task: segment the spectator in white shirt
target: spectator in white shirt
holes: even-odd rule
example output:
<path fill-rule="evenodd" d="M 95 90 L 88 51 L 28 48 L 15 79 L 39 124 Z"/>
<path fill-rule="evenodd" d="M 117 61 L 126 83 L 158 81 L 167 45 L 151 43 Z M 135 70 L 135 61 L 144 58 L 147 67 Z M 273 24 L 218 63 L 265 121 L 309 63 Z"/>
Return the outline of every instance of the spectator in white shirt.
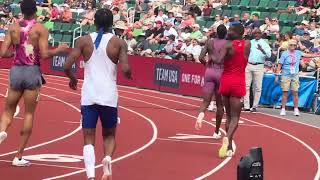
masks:
<path fill-rule="evenodd" d="M 198 40 L 197 39 L 193 39 L 191 42 L 191 43 L 186 49 L 186 53 L 188 58 L 191 58 L 189 57 L 193 56 L 193 58 L 196 62 L 200 63 L 199 58 L 202 48 L 201 47 L 199 44 Z"/>
<path fill-rule="evenodd" d="M 165 29 L 163 35 L 164 36 L 162 40 L 162 41 L 166 42 L 168 41 L 168 37 L 171 35 L 173 35 L 176 39 L 178 36 L 178 35 L 177 31 L 173 28 L 173 24 L 172 24 L 168 22 L 166 23 L 165 24 Z"/>

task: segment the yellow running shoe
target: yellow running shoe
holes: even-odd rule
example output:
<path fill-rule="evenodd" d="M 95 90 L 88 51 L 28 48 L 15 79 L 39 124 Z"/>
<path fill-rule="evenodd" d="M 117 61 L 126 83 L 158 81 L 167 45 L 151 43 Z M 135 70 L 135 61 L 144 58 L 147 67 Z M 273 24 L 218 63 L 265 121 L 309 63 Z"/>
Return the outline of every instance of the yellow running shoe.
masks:
<path fill-rule="evenodd" d="M 226 137 L 224 137 L 222 141 L 222 145 L 220 149 L 219 150 L 219 157 L 221 158 L 225 158 L 226 157 L 229 144 L 228 138 Z"/>

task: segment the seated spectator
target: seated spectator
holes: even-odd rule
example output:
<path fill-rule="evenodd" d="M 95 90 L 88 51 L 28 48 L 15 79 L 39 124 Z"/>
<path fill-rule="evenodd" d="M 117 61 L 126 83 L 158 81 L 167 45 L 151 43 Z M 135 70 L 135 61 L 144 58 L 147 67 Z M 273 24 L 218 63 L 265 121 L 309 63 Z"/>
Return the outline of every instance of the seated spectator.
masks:
<path fill-rule="evenodd" d="M 271 25 L 271 21 L 270 17 L 266 17 L 264 22 L 266 22 L 264 24 L 260 26 L 260 29 L 263 34 L 269 35 L 270 33 L 270 28 L 272 24 Z"/>
<path fill-rule="evenodd" d="M 162 41 L 166 42 L 167 40 L 168 42 L 168 37 L 171 35 L 173 35 L 175 38 L 178 37 L 178 34 L 176 30 L 174 29 L 173 24 L 172 24 L 168 22 L 164 24 L 166 25 L 165 26 L 164 30 L 165 29 L 163 33 L 163 37 Z"/>
<path fill-rule="evenodd" d="M 250 14 L 248 13 L 244 13 L 242 21 L 241 21 L 244 27 L 247 27 L 252 26 L 253 21 L 250 19 Z"/>
<path fill-rule="evenodd" d="M 187 10 L 189 13 L 194 14 L 198 16 L 201 16 L 202 12 L 198 5 L 196 4 L 196 0 L 190 0 L 189 3 L 190 1 L 190 5 Z"/>
<path fill-rule="evenodd" d="M 10 25 L 16 23 L 17 21 L 18 20 L 14 17 L 12 12 L 9 12 L 8 17 L 6 20 L 6 25 Z"/>
<path fill-rule="evenodd" d="M 223 20 L 223 24 L 228 30 L 230 26 L 229 17 L 228 16 L 224 16 Z"/>
<path fill-rule="evenodd" d="M 310 36 L 309 32 L 305 32 L 303 38 L 303 40 L 302 40 L 298 43 L 300 50 L 306 52 L 306 53 L 310 53 L 314 47 L 314 45 L 310 40 Z"/>
<path fill-rule="evenodd" d="M 253 29 L 259 28 L 261 25 L 259 18 L 259 15 L 257 14 L 253 14 L 253 18 L 252 23 L 250 27 Z"/>
<path fill-rule="evenodd" d="M 301 22 L 301 24 L 299 24 L 294 28 L 292 32 L 294 33 L 292 34 L 295 34 L 299 36 L 303 36 L 307 26 L 308 26 L 308 22 L 304 20 L 304 21 Z"/>
<path fill-rule="evenodd" d="M 70 23 L 72 20 L 72 13 L 70 9 L 70 6 L 68 4 L 64 4 L 63 6 L 64 8 L 62 13 L 61 14 L 61 21 L 65 23 Z"/>
<path fill-rule="evenodd" d="M 177 15 L 175 17 L 174 25 L 176 29 L 180 29 L 182 21 L 183 16 L 182 15 L 181 13 L 177 13 Z"/>
<path fill-rule="evenodd" d="M 241 21 L 240 15 L 239 14 L 235 14 L 233 19 L 233 23 L 240 23 Z"/>
<path fill-rule="evenodd" d="M 114 26 L 115 35 L 117 35 L 120 39 L 124 39 L 124 38 L 126 34 L 125 35 L 125 30 L 126 30 L 128 29 L 124 21 L 117 21 Z M 133 35 L 134 35 L 134 34 L 132 31 Z"/>
<path fill-rule="evenodd" d="M 159 10 L 157 16 L 156 15 L 155 21 L 161 21 L 163 24 L 167 18 L 168 20 L 168 16 L 164 14 L 164 10 L 160 9 Z"/>
<path fill-rule="evenodd" d="M 147 24 L 155 22 L 155 18 L 153 10 L 149 10 L 148 13 L 143 16 L 144 17 L 139 20 L 142 24 L 146 25 Z"/>
<path fill-rule="evenodd" d="M 59 19 L 60 15 L 59 8 L 58 10 L 58 5 L 57 4 L 53 4 L 53 6 L 50 12 L 50 17 L 49 21 L 55 21 Z"/>
<path fill-rule="evenodd" d="M 41 4 L 41 7 L 50 8 L 48 7 L 52 6 L 52 1 L 50 0 L 43 0 Z"/>
<path fill-rule="evenodd" d="M 112 10 L 113 16 L 113 23 L 115 23 L 120 20 L 121 15 L 120 15 L 119 11 L 120 11 L 118 7 L 114 7 Z"/>
<path fill-rule="evenodd" d="M 201 31 L 200 30 L 200 26 L 197 24 L 196 24 L 192 26 L 193 30 L 193 31 L 190 36 L 191 39 L 198 39 L 198 40 L 202 39 L 203 35 Z"/>
<path fill-rule="evenodd" d="M 206 17 L 210 17 L 211 15 L 212 9 L 212 5 L 207 2 L 205 2 L 203 6 L 202 12 L 202 16 Z"/>
<path fill-rule="evenodd" d="M 173 12 L 169 12 L 168 15 L 168 17 L 165 21 L 165 23 L 171 23 L 173 26 L 175 23 L 175 18 Z"/>
<path fill-rule="evenodd" d="M 185 40 L 189 39 L 191 35 L 192 31 L 192 28 L 188 27 L 183 29 L 182 28 L 181 37 L 184 41 Z"/>
<path fill-rule="evenodd" d="M 137 43 L 137 42 L 135 38 L 134 37 L 132 32 L 129 32 L 127 35 L 126 39 L 125 40 L 128 46 L 128 50 L 130 54 L 133 54 L 135 47 L 136 49 Z M 121 27 L 124 29 L 125 29 L 125 27 Z"/>
<path fill-rule="evenodd" d="M 156 27 L 152 30 L 152 32 L 151 36 L 147 37 L 147 41 L 148 40 L 150 44 L 157 44 L 161 39 L 163 37 L 164 29 L 162 26 L 162 22 L 161 21 L 157 21 L 156 23 Z"/>
<path fill-rule="evenodd" d="M 319 29 L 316 27 L 316 23 L 315 22 L 311 22 L 313 23 L 310 23 L 310 27 L 308 31 L 310 35 L 311 38 L 313 39 L 318 37 L 320 33 Z"/>
<path fill-rule="evenodd" d="M 215 32 L 216 30 L 219 25 L 223 24 L 223 20 L 222 22 L 221 17 L 218 13 L 216 16 L 215 14 L 215 21 L 211 27 L 213 29 L 214 29 Z"/>
<path fill-rule="evenodd" d="M 94 23 L 94 18 L 95 12 L 90 5 L 89 7 L 88 5 L 88 8 L 84 17 L 82 18 L 84 18 L 80 24 L 80 26 L 83 26 L 88 24 L 89 25 L 93 25 Z"/>
<path fill-rule="evenodd" d="M 167 53 L 165 50 L 161 50 L 157 55 L 158 58 L 167 59 L 172 59 Z"/>
<path fill-rule="evenodd" d="M 193 24 L 195 24 L 195 18 L 194 14 L 192 14 L 188 13 L 183 20 L 181 26 L 181 28 L 190 27 L 192 27 Z"/>
<path fill-rule="evenodd" d="M 270 31 L 270 33 L 277 33 L 281 30 L 280 29 L 279 23 L 277 18 L 273 18 L 271 22 Z"/>
<path fill-rule="evenodd" d="M 311 16 L 310 17 L 309 22 L 313 22 L 318 23 L 319 21 L 319 16 L 317 16 L 316 10 L 312 10 Z"/>
<path fill-rule="evenodd" d="M 175 51 L 174 50 L 174 49 L 176 45 L 175 41 L 175 37 L 174 35 L 170 35 L 168 38 L 167 44 L 164 46 L 164 50 L 165 50 L 167 55 L 173 55 Z"/>
<path fill-rule="evenodd" d="M 192 43 L 188 46 L 187 47 L 185 51 L 185 55 L 186 54 L 188 58 L 191 58 L 192 57 L 195 62 L 200 63 L 199 58 L 202 48 L 201 47 L 199 44 L 198 40 L 196 39 L 194 39 L 190 42 Z"/>

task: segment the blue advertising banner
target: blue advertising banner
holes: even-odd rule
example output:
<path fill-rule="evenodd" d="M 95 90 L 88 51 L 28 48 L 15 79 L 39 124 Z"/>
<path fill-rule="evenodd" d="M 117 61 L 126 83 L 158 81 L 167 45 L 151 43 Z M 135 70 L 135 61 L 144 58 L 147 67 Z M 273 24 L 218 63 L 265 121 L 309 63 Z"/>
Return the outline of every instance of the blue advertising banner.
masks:
<path fill-rule="evenodd" d="M 281 101 L 282 91 L 280 86 L 280 82 L 276 83 L 275 80 L 275 75 L 271 74 L 265 74 L 264 76 L 262 88 L 262 92 L 260 102 L 260 104 L 265 105 L 281 105 Z M 315 78 L 311 77 L 300 77 L 300 87 L 298 92 L 299 96 L 299 107 L 310 108 L 312 107 L 315 91 L 316 93 L 316 84 L 317 82 Z M 287 104 L 287 106 L 293 106 L 293 101 L 292 96 L 290 91 L 289 93 Z"/>

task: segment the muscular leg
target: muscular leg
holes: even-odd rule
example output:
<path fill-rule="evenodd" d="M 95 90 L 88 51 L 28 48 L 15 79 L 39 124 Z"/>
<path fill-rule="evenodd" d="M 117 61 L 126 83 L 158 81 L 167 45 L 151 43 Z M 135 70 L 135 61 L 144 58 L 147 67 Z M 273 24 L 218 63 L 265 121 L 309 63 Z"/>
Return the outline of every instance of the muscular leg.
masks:
<path fill-rule="evenodd" d="M 9 89 L 8 92 L 6 99 L 4 110 L 4 111 L 1 117 L 0 128 L 0 132 L 5 131 L 10 127 L 13 117 L 14 114 L 16 110 L 16 107 L 23 93 L 23 91 L 18 91 L 11 89 Z"/>
<path fill-rule="evenodd" d="M 223 116 L 224 112 L 223 103 L 222 96 L 220 94 L 216 93 L 215 92 L 217 110 L 216 113 L 216 126 L 215 133 L 218 134 L 219 132 L 219 128 L 220 130 L 221 123 Z"/>
<path fill-rule="evenodd" d="M 209 91 L 208 89 L 208 91 L 204 93 L 203 98 L 203 102 L 200 107 L 199 112 L 199 113 L 195 127 L 195 128 L 199 130 L 202 126 L 202 121 L 204 117 L 204 113 L 208 107 L 211 101 L 211 99 L 213 95 L 213 91 Z"/>
<path fill-rule="evenodd" d="M 17 158 L 22 158 L 22 154 L 24 150 L 30 136 L 32 132 L 33 123 L 34 115 L 35 110 L 38 102 L 37 103 L 37 99 L 39 94 L 39 89 L 35 89 L 37 90 L 25 90 L 23 94 L 24 99 L 25 111 L 24 123 L 23 127 L 21 131 L 21 136 L 20 143 L 18 151 L 16 155 Z"/>
<path fill-rule="evenodd" d="M 290 91 L 292 92 L 293 100 L 294 108 L 296 108 L 297 110 L 298 106 L 298 92 L 296 91 Z"/>
<path fill-rule="evenodd" d="M 232 150 L 232 142 L 234 134 L 237 129 L 240 116 L 242 105 L 241 99 L 237 97 L 230 97 L 230 104 L 231 116 L 231 120 L 229 126 L 228 133 L 227 131 L 227 136 L 229 141 L 229 145 L 228 150 Z"/>
<path fill-rule="evenodd" d="M 225 129 L 227 133 L 229 130 L 229 125 L 231 121 L 231 112 L 230 101 L 230 97 L 226 96 L 223 96 L 223 100 L 226 111 L 226 120 Z"/>
<path fill-rule="evenodd" d="M 116 133 L 116 128 L 103 128 L 102 134 L 103 138 L 104 150 L 104 156 L 108 156 L 112 157 L 116 147 L 115 135 Z"/>

